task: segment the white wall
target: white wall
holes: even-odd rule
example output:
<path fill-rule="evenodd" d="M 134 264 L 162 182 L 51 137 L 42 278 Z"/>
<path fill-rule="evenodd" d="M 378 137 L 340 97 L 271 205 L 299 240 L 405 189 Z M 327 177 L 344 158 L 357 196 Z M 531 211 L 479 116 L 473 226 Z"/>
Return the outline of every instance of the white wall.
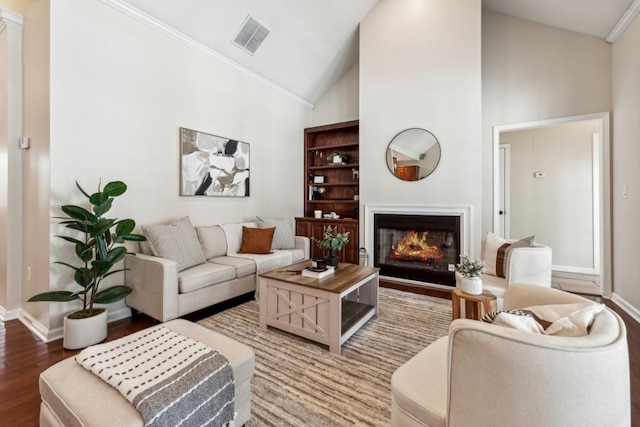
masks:
<path fill-rule="evenodd" d="M 490 12 L 483 12 L 482 39 L 482 155 L 483 233 L 493 229 L 492 195 L 493 161 L 492 126 L 512 124 L 601 112 L 611 111 L 611 45 L 602 39 Z"/>
<path fill-rule="evenodd" d="M 83 199 L 73 184 L 76 179 L 88 190 L 95 190 L 101 178 L 103 183 L 116 179 L 124 180 L 130 188 L 114 205 L 113 216 L 134 218 L 139 224 L 159 222 L 189 214 L 194 225 L 211 224 L 252 219 L 258 214 L 278 216 L 301 215 L 303 130 L 310 117 L 309 108 L 275 90 L 138 22 L 96 0 L 57 0 L 51 4 L 51 196 L 49 216 L 58 215 L 61 203 L 82 203 Z M 251 143 L 251 198 L 213 198 L 179 197 L 179 154 L 178 129 L 182 126 Z M 54 265 L 51 269 L 51 288 L 63 288 L 71 282 L 71 275 L 65 270 Z M 51 237 L 51 261 L 73 259 L 68 246 Z M 55 328 L 61 324 L 61 316 L 72 307 L 52 304 L 50 327 Z M 50 235 L 65 232 L 52 220 Z"/>
<path fill-rule="evenodd" d="M 312 114 L 310 126 L 317 126 L 355 120 L 359 120 L 359 64 L 357 63 L 344 73 L 344 74 L 332 88 L 327 91 L 315 105 Z"/>
<path fill-rule="evenodd" d="M 542 128 L 500 133 L 500 143 L 510 145 L 510 237 L 517 239 L 532 235 L 536 235 L 536 240 L 553 248 L 553 265 L 568 266 L 586 269 L 593 268 L 593 209 L 592 134 L 598 130 L 598 121 L 585 121 Z M 545 172 L 545 178 L 533 178 L 536 171 Z"/>
<path fill-rule="evenodd" d="M 360 191 L 361 205 L 378 203 L 386 204 L 459 205 L 472 206 L 472 255 L 479 256 L 481 213 L 481 54 L 481 2 L 477 0 L 426 0 L 422 1 L 402 0 L 381 0 L 360 24 Z M 423 180 L 412 182 L 401 181 L 390 173 L 385 162 L 387 145 L 399 131 L 414 127 L 427 129 L 439 139 L 442 151 L 442 158 L 435 172 Z"/>
<path fill-rule="evenodd" d="M 639 122 L 640 100 L 640 18 L 637 17 L 613 45 L 613 143 L 612 168 L 613 174 L 612 193 L 613 215 L 613 266 L 614 300 L 623 304 L 635 314 L 636 319 L 640 321 L 640 289 L 638 285 L 638 261 L 640 257 L 640 227 L 638 223 L 640 216 L 640 168 L 638 164 L 640 157 L 640 131 Z M 627 198 L 621 197 L 624 184 L 628 186 Z"/>

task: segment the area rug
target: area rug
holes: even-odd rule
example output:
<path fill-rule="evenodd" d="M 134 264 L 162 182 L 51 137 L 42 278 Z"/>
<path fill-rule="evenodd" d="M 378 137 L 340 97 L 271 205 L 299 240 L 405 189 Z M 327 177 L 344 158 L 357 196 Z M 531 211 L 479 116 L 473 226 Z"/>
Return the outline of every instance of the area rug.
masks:
<path fill-rule="evenodd" d="M 344 426 L 390 426 L 391 393 L 390 382 L 393 371 L 437 338 L 447 334 L 451 318 L 451 301 L 381 287 L 379 294 L 380 315 L 367 323 L 343 345 L 341 356 L 329 353 L 327 347 L 271 328 L 267 331 L 260 329 L 258 302 L 250 301 L 199 321 L 201 325 L 231 337 L 253 348 L 257 357 L 252 387 L 252 415 L 246 427 L 269 426 L 331 427 Z"/>

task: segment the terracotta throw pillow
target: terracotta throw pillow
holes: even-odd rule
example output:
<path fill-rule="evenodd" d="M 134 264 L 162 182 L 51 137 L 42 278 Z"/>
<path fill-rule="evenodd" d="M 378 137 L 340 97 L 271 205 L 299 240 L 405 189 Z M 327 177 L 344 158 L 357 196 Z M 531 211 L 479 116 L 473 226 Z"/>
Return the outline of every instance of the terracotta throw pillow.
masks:
<path fill-rule="evenodd" d="M 243 226 L 242 239 L 241 247 L 237 253 L 263 254 L 267 254 L 271 253 L 271 249 L 275 228 L 252 228 Z"/>

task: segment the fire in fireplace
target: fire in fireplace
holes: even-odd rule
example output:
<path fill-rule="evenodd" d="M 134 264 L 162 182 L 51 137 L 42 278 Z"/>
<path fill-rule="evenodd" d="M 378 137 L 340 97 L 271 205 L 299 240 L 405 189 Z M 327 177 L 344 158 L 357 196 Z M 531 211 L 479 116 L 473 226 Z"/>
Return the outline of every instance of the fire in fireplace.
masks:
<path fill-rule="evenodd" d="M 383 214 L 374 214 L 374 265 L 381 269 L 380 275 L 451 286 L 455 286 L 454 268 L 459 259 L 460 249 L 460 216 Z"/>

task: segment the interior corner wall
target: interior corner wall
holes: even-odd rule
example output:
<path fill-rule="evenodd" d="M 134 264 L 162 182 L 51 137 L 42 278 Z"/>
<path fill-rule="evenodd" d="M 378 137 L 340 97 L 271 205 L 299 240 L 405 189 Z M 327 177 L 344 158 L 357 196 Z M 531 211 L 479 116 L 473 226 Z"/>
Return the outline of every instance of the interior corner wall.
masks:
<path fill-rule="evenodd" d="M 613 45 L 613 124 L 612 165 L 613 245 L 613 266 L 614 300 L 623 304 L 640 322 L 640 289 L 637 282 L 638 274 L 637 264 L 640 257 L 640 228 L 637 223 L 640 216 L 640 169 L 637 164 L 640 157 L 640 132 L 638 112 L 640 111 L 640 18 L 636 18 Z M 627 185 L 627 197 L 623 196 L 623 187 Z"/>
<path fill-rule="evenodd" d="M 484 11 L 482 15 L 482 203 L 482 233 L 493 230 L 493 126 L 513 124 L 594 113 L 611 111 L 611 45 L 602 39 L 496 13 Z"/>
<path fill-rule="evenodd" d="M 457 205 L 472 206 L 471 238 L 471 256 L 479 256 L 481 213 L 481 6 L 480 0 L 381 0 L 360 24 L 360 189 L 361 207 L 368 204 Z M 401 130 L 418 127 L 428 130 L 438 138 L 442 153 L 439 165 L 431 175 L 419 181 L 410 182 L 397 179 L 389 170 L 386 163 L 386 150 L 391 139 Z"/>
<path fill-rule="evenodd" d="M 359 64 L 356 63 L 346 71 L 331 89 L 325 93 L 321 99 L 316 103 L 311 116 L 311 122 L 308 126 L 318 126 L 355 120 L 359 120 Z"/>
<path fill-rule="evenodd" d="M 303 157 L 303 129 L 310 119 L 310 108 L 287 95 L 126 15 L 97 0 L 56 0 L 51 6 L 51 216 L 59 215 L 60 204 L 84 202 L 73 181 L 77 180 L 89 191 L 96 191 L 99 181 L 123 180 L 128 186 L 128 191 L 115 201 L 111 214 L 118 217 L 131 217 L 139 224 L 162 222 L 189 215 L 194 225 L 216 224 L 255 219 L 255 215 L 290 217 L 302 214 L 303 174 L 300 162 Z M 179 130 L 180 126 L 250 143 L 251 196 L 245 198 L 223 197 L 179 197 Z M 51 261 L 73 259 L 72 251 L 58 239 L 51 239 Z M 63 288 L 73 281 L 69 273 L 54 265 L 51 269 L 51 288 Z M 52 313 L 52 327 L 61 324 L 62 312 L 70 309 L 58 303 L 61 312 Z M 62 229 L 53 221 L 50 235 L 59 234 Z"/>

